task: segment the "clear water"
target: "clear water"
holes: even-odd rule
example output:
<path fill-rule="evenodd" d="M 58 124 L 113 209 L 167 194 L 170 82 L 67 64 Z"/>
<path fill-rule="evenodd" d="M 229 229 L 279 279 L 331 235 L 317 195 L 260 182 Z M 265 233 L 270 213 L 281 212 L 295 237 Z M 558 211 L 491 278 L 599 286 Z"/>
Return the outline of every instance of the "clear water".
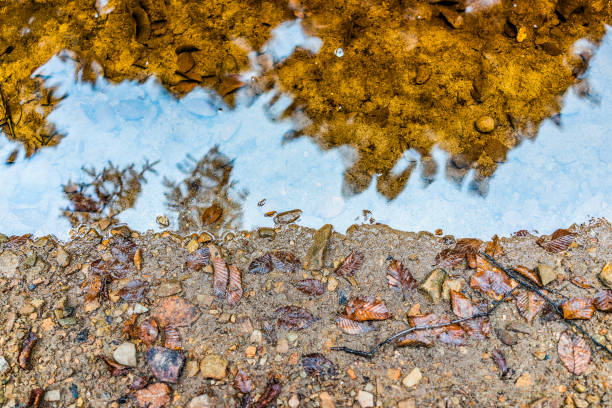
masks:
<path fill-rule="evenodd" d="M 559 126 L 551 120 L 543 121 L 536 139 L 525 141 L 511 152 L 490 181 L 485 197 L 470 191 L 470 173 L 459 186 L 440 174 L 429 185 L 421 179 L 418 163 L 405 189 L 391 202 L 377 192 L 373 182 L 367 191 L 346 197 L 342 192 L 344 170 L 354 161 L 354 152 L 348 147 L 323 151 L 309 138 L 287 140 L 286 136 L 295 126 L 290 120 L 282 120 L 277 117 L 291 101 L 287 95 L 271 106 L 272 92 L 251 100 L 239 90 L 237 107 L 230 108 L 208 91 L 198 89 L 178 101 L 153 79 L 143 84 L 129 81 L 114 85 L 101 78 L 93 85 L 75 80 L 73 61 L 56 57 L 38 70 L 65 97 L 49 118 L 65 137 L 57 147 L 44 149 L 30 159 L 19 158 L 12 166 L 0 165 L 0 232 L 7 234 L 53 234 L 66 239 L 71 225 L 61 210 L 71 207 L 62 186 L 70 182 L 88 182 L 84 168 L 102 169 L 109 161 L 119 168 L 157 161 L 154 173 L 147 173 L 134 206 L 120 213 L 116 218 L 137 230 L 158 229 L 157 216 L 168 215 L 171 229 L 178 229 L 177 209 L 169 206 L 169 183 L 179 184 L 186 177 L 185 162 L 198 161 L 216 146 L 232 162 L 231 181 L 224 189 L 225 199 L 234 204 L 232 225 L 246 229 L 274 224 L 265 212 L 302 209 L 301 225 L 317 227 L 330 222 L 341 232 L 354 223 L 369 222 L 370 218 L 399 229 L 416 231 L 442 229 L 449 234 L 487 238 L 494 234 L 507 235 L 520 229 L 538 230 L 541 234 L 598 216 L 612 219 L 612 147 L 608 135 L 612 134 L 612 41 L 609 33 L 591 62 L 586 76 L 598 98 L 581 98 L 571 88 L 565 96 Z M 317 52 L 321 40 L 303 35 L 298 21 L 280 26 L 266 48 L 278 61 L 286 58 L 297 44 Z M 3 137 L 0 141 L 0 157 L 7 157 L 16 146 Z M 396 167 L 399 173 L 418 156 L 409 150 Z M 435 149 L 433 156 L 442 170 L 447 158 L 443 150 Z"/>

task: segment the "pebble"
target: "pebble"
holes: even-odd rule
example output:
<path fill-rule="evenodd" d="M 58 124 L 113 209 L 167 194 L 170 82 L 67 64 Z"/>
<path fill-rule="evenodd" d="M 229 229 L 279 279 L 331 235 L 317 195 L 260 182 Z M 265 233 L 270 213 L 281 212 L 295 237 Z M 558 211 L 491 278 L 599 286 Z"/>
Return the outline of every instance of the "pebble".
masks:
<path fill-rule="evenodd" d="M 139 303 L 135 303 L 129 310 L 130 310 L 130 314 L 139 314 L 146 313 L 149 309 L 143 305 Z"/>
<path fill-rule="evenodd" d="M 200 364 L 200 370 L 202 377 L 207 378 L 211 378 L 220 380 L 225 378 L 227 365 L 228 364 L 227 360 L 220 356 L 215 354 L 210 354 L 203 358 Z"/>
<path fill-rule="evenodd" d="M 50 390 L 45 392 L 44 396 L 44 400 L 48 402 L 56 402 L 61 400 L 61 394 L 59 389 L 53 389 L 55 390 Z"/>
<path fill-rule="evenodd" d="M 607 286 L 608 288 L 612 289 L 612 267 L 610 263 L 608 262 L 602 269 L 602 270 L 599 275 L 599 278 L 603 284 Z"/>
<path fill-rule="evenodd" d="M 161 216 L 157 216 L 156 221 L 160 226 L 164 227 L 168 227 L 170 224 L 168 217 L 164 215 L 159 215 Z"/>
<path fill-rule="evenodd" d="M 5 373 L 10 370 L 10 366 L 4 357 L 0 355 L 0 376 L 1 376 Z"/>
<path fill-rule="evenodd" d="M 263 342 L 263 335 L 261 331 L 259 330 L 253 330 L 250 336 L 250 342 L 260 344 Z"/>
<path fill-rule="evenodd" d="M 288 341 L 284 338 L 282 338 L 278 340 L 276 348 L 277 353 L 279 353 L 283 354 L 288 352 L 289 348 Z"/>
<path fill-rule="evenodd" d="M 321 408 L 334 408 L 335 406 L 333 397 L 327 392 L 321 392 L 319 395 Z"/>
<path fill-rule="evenodd" d="M 374 397 L 371 393 L 361 390 L 358 393 L 357 397 L 357 401 L 359 404 L 361 408 L 374 407 Z"/>
<path fill-rule="evenodd" d="M 190 408 L 208 408 L 213 406 L 210 402 L 208 395 L 204 394 L 192 398 L 187 407 Z"/>
<path fill-rule="evenodd" d="M 446 279 L 446 272 L 442 269 L 438 268 L 433 270 L 429 275 L 421 284 L 418 289 L 423 293 L 428 296 L 433 303 L 436 304 L 440 301 L 443 281 Z"/>
<path fill-rule="evenodd" d="M 309 270 L 320 270 L 324 265 L 324 260 L 327 250 L 327 248 L 332 231 L 332 224 L 326 224 L 314 233 L 313 242 L 307 253 L 304 263 L 304 269 Z"/>
<path fill-rule="evenodd" d="M 532 381 L 530 373 L 527 372 L 523 374 L 516 380 L 515 385 L 518 388 L 528 388 L 532 385 Z"/>
<path fill-rule="evenodd" d="M 199 369 L 199 365 L 197 361 L 193 360 L 188 360 L 185 366 L 185 370 L 187 377 L 193 377 L 198 373 Z"/>
<path fill-rule="evenodd" d="M 556 274 L 554 270 L 551 266 L 544 264 L 539 264 L 537 267 L 538 273 L 543 286 L 545 286 L 549 283 L 556 279 Z"/>
<path fill-rule="evenodd" d="M 63 247 L 59 247 L 57 251 L 56 260 L 56 261 L 60 267 L 67 267 L 70 263 L 70 255 Z"/>
<path fill-rule="evenodd" d="M 504 344 L 508 346 L 513 346 L 517 344 L 518 342 L 518 337 L 515 333 L 505 329 L 496 329 L 496 334 L 500 341 Z"/>
<path fill-rule="evenodd" d="M 0 256 L 0 276 L 11 279 L 17 275 L 17 270 L 19 263 L 19 258 L 16 254 L 9 250 L 5 250 Z"/>
<path fill-rule="evenodd" d="M 293 223 L 299 219 L 302 213 L 302 211 L 298 209 L 294 209 L 296 210 L 292 210 L 280 213 L 275 216 L 274 219 L 275 224 L 279 224 L 281 225 Z"/>
<path fill-rule="evenodd" d="M 416 403 L 415 399 L 407 399 L 399 402 L 397 408 L 416 408 Z"/>
<path fill-rule="evenodd" d="M 176 383 L 183 367 L 185 363 L 185 356 L 180 350 L 172 350 L 164 347 L 154 346 L 146 352 L 146 359 L 149 366 L 155 377 L 160 381 L 168 383 Z"/>
<path fill-rule="evenodd" d="M 574 403 L 577 408 L 587 408 L 589 404 L 588 403 L 588 402 L 580 398 L 576 397 L 574 397 Z"/>
<path fill-rule="evenodd" d="M 493 131 L 495 127 L 495 122 L 493 118 L 489 116 L 483 116 L 479 118 L 475 121 L 475 126 L 478 131 L 482 133 L 489 133 Z"/>
<path fill-rule="evenodd" d="M 402 381 L 402 385 L 403 383 L 404 387 L 408 388 L 412 387 L 416 385 L 420 382 L 422 378 L 422 374 L 419 368 L 415 367 Z"/>
<path fill-rule="evenodd" d="M 186 247 L 186 248 L 189 253 L 191 253 L 198 249 L 199 245 L 197 241 L 193 239 L 191 240 L 190 240 Z"/>
<path fill-rule="evenodd" d="M 118 363 L 126 366 L 133 367 L 137 367 L 136 352 L 136 348 L 134 344 L 130 342 L 124 342 L 116 348 L 113 354 L 113 359 Z"/>
<path fill-rule="evenodd" d="M 574 385 L 574 389 L 578 392 L 581 393 L 585 393 L 587 390 L 586 386 L 582 383 L 577 383 Z"/>
<path fill-rule="evenodd" d="M 332 276 L 331 275 L 328 279 L 327 286 L 327 290 L 330 292 L 332 292 L 336 290 L 338 286 L 338 282 L 336 278 Z"/>
<path fill-rule="evenodd" d="M 464 281 L 463 279 L 446 279 L 443 284 L 442 287 L 442 299 L 446 301 L 450 301 L 450 291 L 453 290 L 457 292 L 460 292 L 462 287 L 463 287 Z"/>
<path fill-rule="evenodd" d="M 263 227 L 258 229 L 258 236 L 261 238 L 268 238 L 273 240 L 276 236 L 276 232 L 273 228 Z"/>
<path fill-rule="evenodd" d="M 300 401 L 297 395 L 295 394 L 294 393 L 290 399 L 289 398 L 288 404 L 290 408 L 295 408 L 299 407 L 299 403 Z"/>
<path fill-rule="evenodd" d="M 171 281 L 166 281 L 162 283 L 158 287 L 155 292 L 158 297 L 166 297 L 180 293 L 182 289 L 180 282 L 175 280 L 169 280 Z"/>

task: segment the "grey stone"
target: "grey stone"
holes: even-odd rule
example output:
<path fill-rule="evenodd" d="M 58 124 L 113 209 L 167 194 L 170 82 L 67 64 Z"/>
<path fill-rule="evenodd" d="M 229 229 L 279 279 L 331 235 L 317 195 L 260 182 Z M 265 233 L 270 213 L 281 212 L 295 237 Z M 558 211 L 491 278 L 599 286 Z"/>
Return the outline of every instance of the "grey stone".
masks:
<path fill-rule="evenodd" d="M 543 286 L 545 286 L 549 283 L 556 279 L 557 274 L 551 266 L 544 264 L 539 264 L 537 268 L 538 269 L 538 273 Z"/>
<path fill-rule="evenodd" d="M 0 376 L 10 370 L 10 366 L 4 357 L 5 356 L 0 356 Z"/>
<path fill-rule="evenodd" d="M 309 249 L 304 262 L 304 269 L 309 270 L 320 270 L 324 265 L 324 260 L 327 250 L 328 244 L 332 231 L 332 224 L 326 224 L 314 233 L 312 246 Z"/>
<path fill-rule="evenodd" d="M 113 354 L 113 359 L 118 363 L 126 366 L 133 367 L 137 367 L 136 352 L 136 348 L 134 344 L 130 342 L 124 342 L 116 348 Z"/>
<path fill-rule="evenodd" d="M 12 278 L 16 277 L 19 264 L 19 257 L 13 252 L 9 250 L 5 250 L 0 256 L 0 276 L 7 278 Z"/>
<path fill-rule="evenodd" d="M 57 264 L 61 267 L 67 267 L 70 263 L 71 258 L 70 255 L 63 247 L 59 247 L 57 251 L 56 260 Z"/>
<path fill-rule="evenodd" d="M 48 402 L 57 402 L 61 400 L 61 394 L 59 389 L 53 389 L 55 390 L 50 390 L 45 392 L 44 396 L 44 400 Z"/>
<path fill-rule="evenodd" d="M 205 408 L 212 407 L 212 405 L 209 398 L 207 394 L 203 394 L 193 398 L 189 403 L 187 408 Z"/>
<path fill-rule="evenodd" d="M 433 303 L 436 304 L 440 301 L 443 281 L 446 279 L 446 272 L 442 269 L 438 268 L 433 270 L 429 275 L 421 284 L 418 289 L 423 293 L 428 296 Z"/>

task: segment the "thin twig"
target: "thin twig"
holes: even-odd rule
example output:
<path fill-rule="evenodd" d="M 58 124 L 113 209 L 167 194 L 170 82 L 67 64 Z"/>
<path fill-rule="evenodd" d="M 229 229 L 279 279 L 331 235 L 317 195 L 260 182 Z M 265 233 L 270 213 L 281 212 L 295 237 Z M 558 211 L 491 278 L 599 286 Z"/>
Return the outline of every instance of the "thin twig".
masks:
<path fill-rule="evenodd" d="M 555 311 L 563 320 L 566 324 L 573 327 L 587 337 L 597 346 L 612 356 L 612 351 L 606 346 L 600 343 L 578 324 L 571 320 L 565 318 L 562 311 L 556 303 L 545 294 L 536 286 L 524 280 L 518 272 L 512 268 L 506 268 L 495 260 L 494 258 L 485 253 L 480 252 L 480 255 L 484 257 L 496 267 L 518 282 L 522 286 L 531 291 L 537 294 L 553 307 Z"/>
<path fill-rule="evenodd" d="M 401 331 L 391 336 L 378 344 L 369 351 L 358 350 L 346 347 L 332 347 L 331 350 L 344 352 L 367 358 L 372 358 L 379 349 L 398 338 L 410 333 L 414 331 L 435 329 L 461 323 L 470 320 L 490 316 L 497 308 L 501 304 L 511 296 L 512 291 L 508 291 L 501 300 L 493 302 L 493 306 L 485 312 L 480 312 L 470 316 L 443 323 L 424 326 L 415 326 Z"/>

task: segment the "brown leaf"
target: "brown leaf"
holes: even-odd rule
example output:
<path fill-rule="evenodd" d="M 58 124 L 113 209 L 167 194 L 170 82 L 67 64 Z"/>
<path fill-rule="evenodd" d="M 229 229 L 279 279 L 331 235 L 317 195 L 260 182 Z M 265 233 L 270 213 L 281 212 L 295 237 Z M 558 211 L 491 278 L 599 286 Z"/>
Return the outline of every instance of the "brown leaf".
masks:
<path fill-rule="evenodd" d="M 335 322 L 338 328 L 342 331 L 347 334 L 356 335 L 366 333 L 376 329 L 369 324 L 361 322 L 357 322 L 353 320 L 347 318 L 339 315 L 335 317 Z"/>
<path fill-rule="evenodd" d="M 314 296 L 319 296 L 326 292 L 326 285 L 321 282 L 320 280 L 316 279 L 302 279 L 304 280 L 297 281 L 294 285 L 298 290 L 309 295 Z"/>
<path fill-rule="evenodd" d="M 587 372 L 591 356 L 590 348 L 586 341 L 572 332 L 567 330 L 560 336 L 558 344 L 558 354 L 563 364 L 567 369 L 570 372 L 576 375 L 581 375 Z"/>
<path fill-rule="evenodd" d="M 159 305 L 156 309 L 153 316 L 162 327 L 169 325 L 177 327 L 182 327 L 191 325 L 199 317 L 199 313 L 197 307 L 177 296 L 170 296 L 162 299 Z"/>
<path fill-rule="evenodd" d="M 517 308 L 521 316 L 526 319 L 527 322 L 531 323 L 545 305 L 545 300 L 537 294 L 526 290 L 520 290 L 515 296 Z"/>
<path fill-rule="evenodd" d="M 127 302 L 137 302 L 141 300 L 145 296 L 149 289 L 149 285 L 148 282 L 140 280 L 132 280 L 125 286 L 118 291 L 118 294 L 121 299 Z"/>
<path fill-rule="evenodd" d="M 179 93 L 188 93 L 192 91 L 198 84 L 199 83 L 198 81 L 188 80 L 181 80 L 174 86 L 174 90 Z"/>
<path fill-rule="evenodd" d="M 307 374 L 311 376 L 315 376 L 323 380 L 331 378 L 335 375 L 335 367 L 333 363 L 323 355 L 319 353 L 310 353 L 312 354 L 303 355 L 301 358 L 301 362 L 302 366 Z"/>
<path fill-rule="evenodd" d="M 110 248 L 111 253 L 114 257 L 116 261 L 127 266 L 131 266 L 131 262 L 133 262 L 134 257 L 138 249 L 137 245 L 136 245 L 132 239 L 123 237 L 118 237 L 113 243 Z"/>
<path fill-rule="evenodd" d="M 273 268 L 272 260 L 270 255 L 271 254 L 267 253 L 254 259 L 249 266 L 248 272 L 255 274 L 266 274 L 270 272 Z"/>
<path fill-rule="evenodd" d="M 127 387 L 131 390 L 140 390 L 146 387 L 147 386 L 149 381 L 147 377 L 137 376 L 139 377 L 135 377 L 131 384 Z"/>
<path fill-rule="evenodd" d="M 158 328 L 157 324 L 155 320 L 150 318 L 143 321 L 138 325 L 133 328 L 130 332 L 130 337 L 140 339 L 144 343 L 148 345 L 152 345 L 155 341 L 158 335 Z"/>
<path fill-rule="evenodd" d="M 567 250 L 572 242 L 574 241 L 576 234 L 566 229 L 558 229 L 551 235 L 550 239 L 543 237 L 540 238 L 535 242 L 547 251 L 553 253 L 561 252 Z"/>
<path fill-rule="evenodd" d="M 355 273 L 359 270 L 363 263 L 365 257 L 363 253 L 353 251 L 347 257 L 338 268 L 336 271 L 337 275 L 344 277 L 354 276 Z"/>
<path fill-rule="evenodd" d="M 572 284 L 573 284 L 578 287 L 585 289 L 591 289 L 594 287 L 593 286 L 590 281 L 586 277 L 580 276 L 575 276 L 570 280 Z"/>
<path fill-rule="evenodd" d="M 237 90 L 246 85 L 246 83 L 240 80 L 238 76 L 234 75 L 228 75 L 219 83 L 217 87 L 217 91 L 221 96 L 225 96 Z"/>
<path fill-rule="evenodd" d="M 208 265 L 210 261 L 210 252 L 208 247 L 199 248 L 188 255 L 186 259 L 186 266 L 189 270 L 194 271 L 198 271 Z"/>
<path fill-rule="evenodd" d="M 270 253 L 271 261 L 274 269 L 276 269 L 282 272 L 295 272 L 301 268 L 301 261 L 293 254 L 289 252 L 285 251 L 275 251 Z"/>
<path fill-rule="evenodd" d="M 174 350 L 178 350 L 182 349 L 182 344 L 180 334 L 178 330 L 174 327 L 169 325 L 164 328 L 164 346 L 169 349 Z"/>
<path fill-rule="evenodd" d="M 597 309 L 601 311 L 608 312 L 612 311 L 612 290 L 606 290 L 601 290 L 597 292 L 594 298 L 594 304 Z"/>
<path fill-rule="evenodd" d="M 498 349 L 496 349 L 492 351 L 491 356 L 493 360 L 497 365 L 500 370 L 501 374 L 501 377 L 504 378 L 509 371 L 509 368 L 504 357 L 502 352 Z"/>
<path fill-rule="evenodd" d="M 133 261 L 135 266 L 138 271 L 140 271 L 142 266 L 142 250 L 139 248 L 138 248 L 134 255 Z"/>
<path fill-rule="evenodd" d="M 234 265 L 229 265 L 229 281 L 227 295 L 227 302 L 230 307 L 236 306 L 240 301 L 242 297 L 243 293 L 242 282 L 242 278 L 240 270 Z"/>
<path fill-rule="evenodd" d="M 277 323 L 279 327 L 290 330 L 300 330 L 309 327 L 315 319 L 313 315 L 308 311 L 300 307 L 291 305 L 278 308 L 275 312 L 275 316 L 277 317 Z"/>
<path fill-rule="evenodd" d="M 565 319 L 582 319 L 587 320 L 591 318 L 595 312 L 595 308 L 594 304 L 593 299 L 587 298 L 578 297 L 565 301 L 562 306 L 563 315 Z"/>
<path fill-rule="evenodd" d="M 529 269 L 524 266 L 520 265 L 513 268 L 513 269 L 521 275 L 529 280 L 539 286 L 542 286 L 540 278 L 538 274 L 533 270 Z"/>
<path fill-rule="evenodd" d="M 177 58 L 177 61 L 178 71 L 182 73 L 185 73 L 189 71 L 194 67 L 195 63 L 194 59 L 191 53 L 189 52 L 184 52 L 180 54 L 179 54 Z"/>
<path fill-rule="evenodd" d="M 21 368 L 25 370 L 29 370 L 29 359 L 34 346 L 38 340 L 37 336 L 33 333 L 31 329 L 30 329 L 27 336 L 23 341 L 21 347 L 18 357 L 18 364 Z"/>
<path fill-rule="evenodd" d="M 220 256 L 212 257 L 213 271 L 213 292 L 216 297 L 220 299 L 224 299 L 229 279 L 229 271 L 226 263 L 224 259 Z"/>
<path fill-rule="evenodd" d="M 529 236 L 530 234 L 528 230 L 522 229 L 523 230 L 519 230 L 512 234 L 515 236 L 520 237 L 522 237 Z"/>
<path fill-rule="evenodd" d="M 388 310 L 385 304 L 381 301 L 368 296 L 361 296 L 350 299 L 346 306 L 346 314 L 348 318 L 357 321 L 380 320 L 385 320 L 391 317 L 391 314 Z"/>
<path fill-rule="evenodd" d="M 88 280 L 81 286 L 85 288 L 85 302 L 90 302 L 98 298 L 99 294 L 104 290 L 102 289 L 106 287 L 106 278 L 103 278 L 100 274 L 95 274 L 90 276 Z"/>
<path fill-rule="evenodd" d="M 29 398 L 27 403 L 26 408 L 37 408 L 40 406 L 44 392 L 41 388 L 37 387 L 35 387 L 35 388 L 31 390 Z"/>
<path fill-rule="evenodd" d="M 435 265 L 441 265 L 449 267 L 454 267 L 467 258 L 469 263 L 471 264 L 473 259 L 477 253 L 482 243 L 482 240 L 471 238 L 464 238 L 458 240 L 453 248 L 449 248 L 442 251 L 435 257 Z"/>
<path fill-rule="evenodd" d="M 465 333 L 459 325 L 454 324 L 435 328 L 418 330 L 410 333 L 398 340 L 400 345 L 411 346 L 424 346 L 429 347 L 433 344 L 433 340 L 436 336 L 441 341 L 448 344 L 461 345 L 465 343 Z M 445 317 L 440 317 L 431 313 L 425 315 L 410 317 L 409 322 L 411 327 L 424 327 L 435 326 L 441 324 L 447 324 L 451 321 Z"/>
<path fill-rule="evenodd" d="M 241 370 L 237 372 L 234 381 L 234 387 L 244 394 L 250 393 L 253 389 L 253 384 L 251 379 L 249 375 L 245 371 Z"/>
<path fill-rule="evenodd" d="M 386 274 L 389 286 L 402 292 L 403 298 L 405 299 L 407 295 L 414 291 L 417 287 L 418 283 L 409 270 L 400 262 L 394 259 L 390 263 Z"/>
<path fill-rule="evenodd" d="M 170 396 L 171 390 L 168 385 L 161 383 L 154 383 L 143 389 L 134 392 L 134 398 L 137 404 L 141 408 L 160 408 L 169 403 L 171 400 Z"/>
<path fill-rule="evenodd" d="M 154 375 L 159 381 L 170 383 L 175 383 L 177 382 L 186 359 L 181 351 L 173 350 L 164 347 L 152 346 L 147 352 L 145 356 L 146 360 Z"/>
<path fill-rule="evenodd" d="M 485 293 L 492 298 L 496 300 L 501 300 L 505 294 L 514 289 L 519 284 L 507 276 L 504 272 L 490 264 L 486 259 L 476 254 L 476 273 L 473 274 L 470 281 L 470 285 L 473 289 L 477 289 Z"/>
<path fill-rule="evenodd" d="M 409 333 L 399 338 L 396 342 L 396 346 L 407 347 L 432 347 L 434 343 L 433 337 L 422 330 L 418 330 Z"/>
<path fill-rule="evenodd" d="M 461 293 L 451 290 L 451 300 L 453 313 L 461 318 L 465 318 L 473 316 L 477 314 L 486 312 L 486 304 L 477 305 L 473 305 L 470 299 Z M 492 331 L 491 325 L 487 317 L 478 317 L 463 322 L 459 324 L 467 334 L 476 339 L 483 339 L 489 337 Z"/>
<path fill-rule="evenodd" d="M 116 362 L 112 359 L 106 356 L 102 355 L 98 355 L 97 357 L 104 362 L 111 376 L 119 376 L 127 374 L 131 367 L 125 366 Z"/>
<path fill-rule="evenodd" d="M 130 334 L 134 329 L 135 324 L 138 317 L 138 315 L 136 314 L 132 314 L 125 320 L 122 326 L 122 337 L 130 337 Z"/>
<path fill-rule="evenodd" d="M 218 221 L 223 213 L 223 209 L 217 204 L 214 204 L 204 210 L 201 216 L 201 222 L 203 226 L 208 226 L 213 224 Z"/>
<path fill-rule="evenodd" d="M 503 249 L 501 246 L 499 238 L 497 235 L 494 235 L 491 241 L 487 243 L 485 249 L 485 253 L 495 259 L 500 258 L 503 254 Z"/>
<path fill-rule="evenodd" d="M 260 398 L 254 406 L 254 408 L 267 408 L 270 404 L 275 402 L 282 389 L 282 385 L 279 379 L 272 377 L 268 382 L 264 391 Z"/>

